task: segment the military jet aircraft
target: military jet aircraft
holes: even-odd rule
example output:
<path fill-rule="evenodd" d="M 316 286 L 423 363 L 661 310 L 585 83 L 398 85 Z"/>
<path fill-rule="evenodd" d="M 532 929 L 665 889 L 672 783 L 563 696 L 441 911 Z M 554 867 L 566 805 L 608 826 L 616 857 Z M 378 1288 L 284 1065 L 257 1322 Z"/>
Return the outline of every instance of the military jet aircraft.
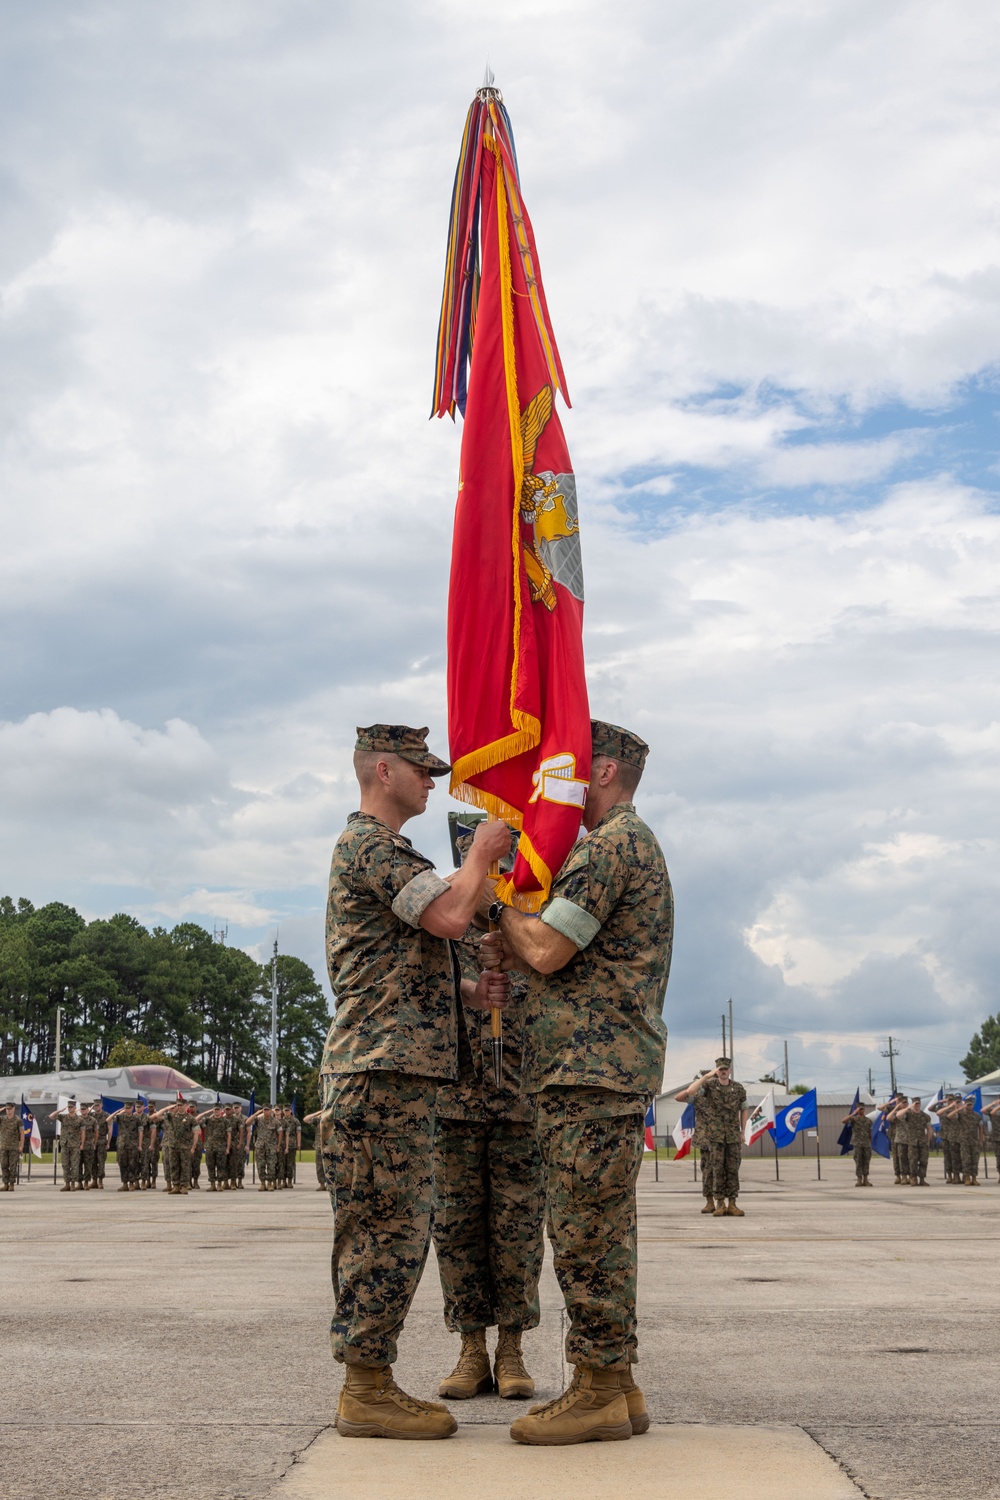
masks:
<path fill-rule="evenodd" d="M 158 1064 L 137 1064 L 136 1066 L 9 1077 L 0 1077 L 0 1105 L 9 1100 L 19 1105 L 22 1098 L 37 1120 L 43 1140 L 50 1139 L 55 1135 L 55 1126 L 50 1117 L 58 1105 L 59 1098 L 72 1095 L 82 1104 L 103 1097 L 121 1104 L 141 1097 L 157 1108 L 176 1101 L 178 1094 L 203 1110 L 214 1104 L 217 1097 L 224 1104 L 237 1103 L 247 1112 L 250 1101 L 241 1097 L 207 1088 L 172 1067 Z"/>

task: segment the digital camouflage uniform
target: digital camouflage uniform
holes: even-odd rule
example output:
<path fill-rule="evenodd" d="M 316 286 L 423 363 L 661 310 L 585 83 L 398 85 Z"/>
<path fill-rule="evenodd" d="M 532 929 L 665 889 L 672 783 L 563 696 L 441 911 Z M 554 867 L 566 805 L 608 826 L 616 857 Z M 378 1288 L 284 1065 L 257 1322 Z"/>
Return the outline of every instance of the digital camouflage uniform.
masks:
<path fill-rule="evenodd" d="M 83 1114 L 84 1127 L 81 1136 L 80 1159 L 80 1181 L 83 1186 L 89 1187 L 94 1178 L 96 1135 L 96 1123 L 93 1119 L 91 1110 L 88 1108 Z"/>
<path fill-rule="evenodd" d="M 869 1176 L 872 1154 L 873 1121 L 863 1114 L 853 1116 L 850 1123 L 854 1162 L 857 1177 L 862 1180 Z"/>
<path fill-rule="evenodd" d="M 147 1114 L 143 1121 L 143 1131 L 140 1155 L 140 1170 L 142 1179 L 151 1188 L 155 1187 L 157 1179 L 160 1151 L 161 1129 L 159 1122 L 153 1121 Z"/>
<path fill-rule="evenodd" d="M 117 1161 L 122 1184 L 128 1186 L 138 1181 L 139 1171 L 139 1133 L 142 1122 L 141 1118 L 133 1113 L 124 1113 L 117 1116 Z"/>
<path fill-rule="evenodd" d="M 336 844 L 331 865 L 326 933 L 328 968 L 337 1004 L 321 1063 L 324 1169 L 334 1208 L 333 1276 L 336 1305 L 331 1327 L 331 1348 L 337 1360 L 380 1368 L 395 1361 L 397 1339 L 420 1278 L 428 1251 L 432 1204 L 432 1162 L 435 1095 L 441 1082 L 458 1078 L 458 969 L 451 945 L 418 926 L 423 910 L 448 888 L 408 840 L 368 813 L 353 813 Z"/>
<path fill-rule="evenodd" d="M 0 1171 L 4 1188 L 14 1186 L 17 1176 L 21 1137 L 21 1117 L 18 1108 L 9 1118 L 5 1109 L 0 1111 Z"/>
<path fill-rule="evenodd" d="M 288 1188 L 292 1188 L 295 1182 L 298 1150 L 300 1145 L 300 1135 L 301 1127 L 297 1116 L 290 1114 L 285 1119 L 286 1138 L 285 1157 L 285 1183 Z"/>
<path fill-rule="evenodd" d="M 260 1184 L 267 1186 L 275 1181 L 279 1124 L 272 1113 L 254 1119 L 253 1129 L 254 1133 L 253 1140 L 256 1174 Z"/>
<path fill-rule="evenodd" d="M 544 1184 L 542 1162 L 535 1135 L 534 1104 L 520 1093 L 521 1023 L 527 976 L 512 973 L 512 1003 L 503 1014 L 503 1070 L 500 1090 L 494 1084 L 490 1012 L 463 1007 L 463 1018 L 471 1049 L 462 1048 L 462 1071 L 458 1082 L 444 1084 L 437 1092 L 434 1146 L 434 1199 L 433 1236 L 444 1302 L 445 1323 L 450 1330 L 465 1333 L 492 1326 L 522 1331 L 539 1325 L 538 1281 L 543 1257 Z M 463 978 L 477 980 L 479 931 L 471 926 L 457 949 Z"/>
<path fill-rule="evenodd" d="M 99 1104 L 91 1112 L 91 1117 L 93 1132 L 93 1142 L 92 1181 L 96 1183 L 103 1182 L 105 1174 L 105 1166 L 108 1147 L 107 1142 L 107 1130 L 108 1114 Z"/>
<path fill-rule="evenodd" d="M 190 1187 L 200 1187 L 200 1175 L 204 1151 L 204 1145 L 201 1127 L 197 1122 L 196 1116 L 192 1114 L 192 1118 L 195 1122 L 193 1137 L 194 1149 L 190 1156 Z"/>
<path fill-rule="evenodd" d="M 953 1181 L 960 1179 L 962 1172 L 962 1164 L 959 1123 L 957 1119 L 949 1115 L 941 1118 L 941 1131 L 946 1173 Z"/>
<path fill-rule="evenodd" d="M 924 1110 L 917 1111 L 911 1110 L 902 1117 L 905 1124 L 908 1170 L 908 1175 L 920 1181 L 925 1180 L 929 1159 L 929 1150 L 927 1132 L 931 1122 L 930 1117 Z"/>
<path fill-rule="evenodd" d="M 227 1176 L 234 1187 L 243 1180 L 245 1168 L 245 1123 L 242 1109 L 234 1108 L 229 1115 L 231 1134 L 231 1142 L 227 1162 Z"/>
<path fill-rule="evenodd" d="M 978 1176 L 981 1141 L 981 1129 L 982 1117 L 976 1110 L 964 1111 L 956 1117 L 959 1128 L 958 1136 L 961 1154 L 961 1170 L 963 1176 L 973 1177 Z"/>
<path fill-rule="evenodd" d="M 712 1196 L 717 1200 L 727 1199 L 735 1201 L 739 1194 L 739 1176 L 742 1152 L 743 1133 L 741 1119 L 747 1096 L 743 1085 L 732 1080 L 724 1086 L 714 1077 L 703 1084 L 697 1096 L 701 1102 L 704 1135 L 711 1147 L 711 1168 Z"/>
<path fill-rule="evenodd" d="M 169 1188 L 188 1190 L 190 1177 L 190 1153 L 195 1125 L 195 1121 L 185 1108 L 176 1113 L 171 1108 L 163 1118 L 163 1152 L 165 1176 Z"/>
<path fill-rule="evenodd" d="M 714 1186 L 712 1172 L 711 1143 L 706 1139 L 703 1124 L 703 1117 L 701 1111 L 701 1091 L 693 1097 L 695 1121 L 694 1131 L 691 1140 L 692 1148 L 699 1151 L 702 1191 L 706 1201 L 713 1200 Z"/>
<path fill-rule="evenodd" d="M 78 1112 L 74 1114 L 65 1114 L 61 1116 L 60 1149 L 64 1187 L 76 1187 L 79 1181 L 81 1150 L 81 1140 L 85 1122 Z"/>
<path fill-rule="evenodd" d="M 661 1082 L 667 1033 L 661 1013 L 669 972 L 673 924 L 673 898 L 664 858 L 655 837 L 629 803 L 616 804 L 571 850 L 540 919 L 571 940 L 580 951 L 552 975 L 532 974 L 526 1000 L 522 1090 L 536 1096 L 538 1138 L 546 1173 L 548 1235 L 570 1322 L 566 1345 L 567 1362 L 591 1369 L 625 1370 L 636 1358 L 636 1183 L 644 1149 L 644 1114 Z"/>
<path fill-rule="evenodd" d="M 220 1185 L 228 1176 L 227 1140 L 229 1136 L 230 1122 L 226 1115 L 219 1116 L 212 1114 L 203 1122 L 205 1162 L 210 1185 Z"/>

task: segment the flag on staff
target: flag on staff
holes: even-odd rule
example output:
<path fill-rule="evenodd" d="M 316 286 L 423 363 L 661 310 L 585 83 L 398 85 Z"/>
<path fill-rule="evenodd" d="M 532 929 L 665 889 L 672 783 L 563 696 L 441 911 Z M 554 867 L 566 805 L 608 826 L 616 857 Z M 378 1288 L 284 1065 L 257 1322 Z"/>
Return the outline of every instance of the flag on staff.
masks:
<path fill-rule="evenodd" d="M 935 1133 L 940 1132 L 941 1124 L 940 1117 L 934 1112 L 943 1101 L 943 1091 L 940 1086 L 933 1098 L 928 1101 L 925 1107 L 930 1116 L 932 1129 Z"/>
<path fill-rule="evenodd" d="M 39 1159 L 42 1155 L 40 1130 L 37 1118 L 27 1107 L 22 1094 L 21 1107 L 21 1118 L 23 1127 L 30 1145 L 31 1154 Z"/>
<path fill-rule="evenodd" d="M 255 1088 L 252 1087 L 248 1105 L 248 1117 L 253 1115 L 255 1111 Z"/>
<path fill-rule="evenodd" d="M 774 1132 L 777 1147 L 782 1148 L 790 1144 L 802 1129 L 818 1129 L 817 1102 L 817 1092 L 815 1087 L 776 1114 Z"/>
<path fill-rule="evenodd" d="M 297 1118 L 297 1110 L 296 1106 L 297 1100 L 297 1092 L 293 1092 L 292 1100 L 290 1106 L 292 1114 Z"/>
<path fill-rule="evenodd" d="M 773 1087 L 754 1109 L 747 1120 L 744 1132 L 744 1141 L 747 1146 L 752 1146 L 764 1133 L 774 1130 L 776 1117 L 774 1092 Z"/>
<path fill-rule="evenodd" d="M 688 1102 L 677 1124 L 671 1132 L 675 1143 L 676 1149 L 674 1160 L 680 1160 L 689 1154 L 695 1127 L 695 1111 L 693 1102 Z"/>
<path fill-rule="evenodd" d="M 644 1130 L 645 1151 L 655 1151 L 655 1115 L 654 1104 L 651 1102 L 647 1110 L 644 1121 L 645 1132 Z"/>
<path fill-rule="evenodd" d="M 963 1096 L 963 1101 L 966 1102 L 972 1101 L 976 1111 L 981 1113 L 983 1108 L 982 1101 L 982 1093 L 981 1086 L 977 1086 L 976 1088 Z"/>
<path fill-rule="evenodd" d="M 844 1125 L 837 1141 L 841 1155 L 847 1154 L 852 1150 L 853 1140 L 851 1124 Z M 857 1108 L 860 1102 L 860 1089 L 857 1088 L 851 1108 L 851 1114 Z"/>
<path fill-rule="evenodd" d="M 538 911 L 578 834 L 590 774 L 591 734 L 582 640 L 583 582 L 575 479 L 555 403 L 557 392 L 570 404 L 542 285 L 532 227 L 523 201 L 510 119 L 491 76 L 469 109 L 454 186 L 436 362 L 433 415 L 464 414 L 449 593 L 447 686 L 452 795 L 507 821 L 521 832 L 514 868 L 498 885 L 498 898 L 525 911 Z"/>
<path fill-rule="evenodd" d="M 887 1159 L 891 1156 L 891 1144 L 886 1125 L 886 1110 L 875 1110 L 870 1117 L 873 1121 L 872 1144 L 872 1151 Z"/>

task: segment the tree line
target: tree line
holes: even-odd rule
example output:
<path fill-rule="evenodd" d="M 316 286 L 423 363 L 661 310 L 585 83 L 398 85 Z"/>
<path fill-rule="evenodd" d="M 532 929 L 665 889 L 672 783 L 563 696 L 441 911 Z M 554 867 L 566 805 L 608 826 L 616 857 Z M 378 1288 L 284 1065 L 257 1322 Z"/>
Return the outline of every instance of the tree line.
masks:
<path fill-rule="evenodd" d="M 147 929 L 135 918 L 124 913 L 88 922 L 72 907 L 55 901 L 36 909 L 29 900 L 1 897 L 0 902 L 0 1074 L 47 1073 L 55 1068 L 55 1008 L 62 1006 L 61 1065 L 64 1070 L 93 1069 L 147 1057 L 146 1048 L 164 1054 L 176 1067 L 208 1086 L 246 1096 L 255 1088 L 259 1100 L 267 1097 L 270 1076 L 271 964 L 260 965 L 240 949 L 227 946 L 194 922 Z M 310 965 L 288 954 L 278 956 L 278 1097 L 315 1101 L 318 1063 L 329 1023 L 327 1001 Z"/>

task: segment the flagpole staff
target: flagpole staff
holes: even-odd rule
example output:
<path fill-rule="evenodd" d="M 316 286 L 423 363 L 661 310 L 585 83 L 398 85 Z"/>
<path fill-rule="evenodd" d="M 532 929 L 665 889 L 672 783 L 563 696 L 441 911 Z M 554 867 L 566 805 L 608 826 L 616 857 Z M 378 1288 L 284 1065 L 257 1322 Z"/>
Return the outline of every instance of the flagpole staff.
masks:
<path fill-rule="evenodd" d="M 494 1082 L 497 1089 L 501 1089 L 503 1068 L 503 1028 L 502 1011 L 494 1006 L 491 1010 L 491 1045 Z M 500 861 L 495 861 L 490 864 L 488 873 L 490 878 L 495 881 L 500 877 Z M 500 931 L 498 922 L 489 921 L 489 929 L 490 933 Z M 491 816 L 489 821 L 500 821 Z"/>

